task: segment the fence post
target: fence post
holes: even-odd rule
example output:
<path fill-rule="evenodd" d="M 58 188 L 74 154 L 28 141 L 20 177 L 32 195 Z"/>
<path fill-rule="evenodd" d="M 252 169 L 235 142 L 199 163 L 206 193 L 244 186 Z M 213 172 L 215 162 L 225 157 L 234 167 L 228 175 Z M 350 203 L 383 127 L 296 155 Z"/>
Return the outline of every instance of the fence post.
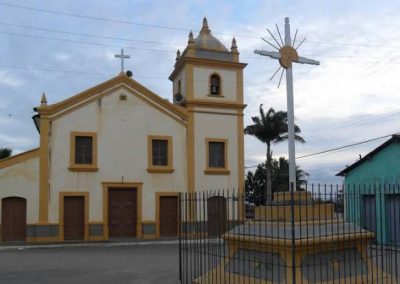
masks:
<path fill-rule="evenodd" d="M 182 200 L 181 198 L 181 194 L 179 191 L 178 198 L 178 224 L 179 250 L 179 279 L 182 284 L 182 243 L 181 245 L 182 231 L 181 227 L 182 225 L 182 219 L 181 204 Z"/>
<path fill-rule="evenodd" d="M 295 229 L 294 202 L 294 184 L 292 181 L 290 184 L 290 188 L 291 202 L 290 200 L 291 208 L 291 227 L 292 249 L 291 253 L 292 257 L 292 283 L 295 284 L 296 282 L 296 259 L 295 240 Z"/>

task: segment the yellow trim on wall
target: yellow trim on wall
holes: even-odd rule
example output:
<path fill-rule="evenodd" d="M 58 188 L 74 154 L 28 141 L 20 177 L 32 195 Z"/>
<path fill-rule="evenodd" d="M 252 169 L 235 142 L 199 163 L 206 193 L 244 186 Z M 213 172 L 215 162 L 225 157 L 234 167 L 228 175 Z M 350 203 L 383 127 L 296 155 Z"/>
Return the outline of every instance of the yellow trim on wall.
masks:
<path fill-rule="evenodd" d="M 179 192 L 156 192 L 156 204 L 155 208 L 156 224 L 156 238 L 160 238 L 160 197 L 167 196 L 172 196 L 177 197 L 177 205 L 179 209 Z M 178 224 L 177 231 L 177 236 L 179 233 L 179 216 L 180 212 L 178 210 L 178 219 L 177 226 Z"/>
<path fill-rule="evenodd" d="M 189 107 L 189 114 L 187 120 L 187 130 L 186 134 L 187 146 L 186 152 L 187 151 L 187 189 L 188 192 L 194 192 L 195 188 L 195 158 L 194 131 L 194 113 L 191 111 L 193 107 Z"/>
<path fill-rule="evenodd" d="M 87 241 L 89 240 L 89 192 L 83 192 L 70 191 L 66 192 L 59 192 L 59 241 L 64 241 L 64 197 L 69 196 L 84 197 L 84 240 Z"/>
<path fill-rule="evenodd" d="M 228 139 L 222 138 L 205 138 L 206 150 L 205 155 L 206 153 L 206 166 L 204 172 L 206 174 L 226 175 L 230 173 L 230 171 L 228 168 Z M 209 167 L 209 143 L 211 142 L 220 142 L 224 143 L 224 167 Z"/>
<path fill-rule="evenodd" d="M 39 158 L 40 156 L 39 165 L 39 223 L 48 223 L 48 214 L 49 188 L 50 190 L 49 181 L 49 146 L 50 124 L 50 119 L 46 115 L 41 115 L 40 122 L 40 139 Z"/>
<path fill-rule="evenodd" d="M 244 164 L 244 127 L 243 116 L 237 116 L 237 136 L 238 150 L 237 148 L 238 154 L 237 158 L 238 160 L 238 192 L 241 196 L 242 195 L 244 194 L 245 172 L 244 174 L 245 169 Z M 244 220 L 245 216 L 245 206 L 244 201 L 242 202 L 238 202 L 238 207 L 239 219 L 240 217 L 243 221 Z"/>
<path fill-rule="evenodd" d="M 150 173 L 170 173 L 174 172 L 173 163 L 173 145 L 172 136 L 165 136 L 149 135 L 147 140 L 148 140 L 147 146 L 148 152 L 148 166 L 147 171 Z M 160 140 L 167 141 L 167 165 L 163 166 L 157 165 L 153 165 L 153 156 L 152 141 L 155 140 Z"/>
<path fill-rule="evenodd" d="M 97 145 L 97 133 L 93 132 L 71 132 L 70 135 L 70 159 L 69 168 L 67 168 L 71 171 L 98 171 L 97 162 L 97 152 L 98 154 Z M 75 161 L 75 149 L 76 151 L 75 143 L 76 139 L 74 139 L 78 136 L 87 137 L 92 137 L 92 164 L 76 164 Z"/>
<path fill-rule="evenodd" d="M 198 66 L 203 66 L 223 69 L 227 69 L 231 70 L 233 69 L 237 69 L 242 70 L 248 65 L 245 63 L 233 62 L 217 60 L 208 59 L 200 58 L 188 57 L 184 56 L 178 63 L 169 77 L 170 80 L 173 81 L 179 73 L 183 67 L 188 65 L 190 64 Z"/>
<path fill-rule="evenodd" d="M 123 83 L 114 87 L 91 98 L 73 106 L 52 116 L 52 119 L 55 120 L 60 118 L 76 110 L 107 96 L 119 88 L 120 88 L 139 98 L 144 102 L 150 106 L 155 108 L 173 119 L 179 123 L 185 126 L 185 119 L 180 116 L 173 113 L 157 104 L 150 99 L 144 95 L 139 95 L 136 90 L 127 85 Z M 186 112 L 185 108 L 178 106 L 174 106 L 183 112 Z"/>
<path fill-rule="evenodd" d="M 142 221 L 142 190 L 143 182 L 126 182 L 122 183 L 118 182 L 102 182 L 103 192 L 103 240 L 109 240 L 108 215 L 108 195 L 109 189 L 113 188 L 126 189 L 136 189 L 137 209 L 136 232 L 136 238 L 142 238 L 142 225 L 141 227 Z"/>
<path fill-rule="evenodd" d="M 168 110 L 172 113 L 184 119 L 185 119 L 187 114 L 184 109 L 177 106 L 167 101 L 154 93 L 136 81 L 131 78 L 127 77 L 124 73 L 120 73 L 119 75 L 107 81 L 93 87 L 85 91 L 78 94 L 58 103 L 51 105 L 38 107 L 37 110 L 40 114 L 44 114 L 53 115 L 61 111 L 73 106 L 77 104 L 85 101 L 119 84 L 123 83 L 125 84 L 134 90 L 136 90 L 141 93 L 147 98 L 152 101 L 156 104 L 161 106 Z"/>
<path fill-rule="evenodd" d="M 28 151 L 17 154 L 7 158 L 3 159 L 0 160 L 0 169 L 1 169 L 29 160 L 39 156 L 39 148 L 35 148 L 35 149 L 28 150 Z"/>
<path fill-rule="evenodd" d="M 239 103 L 233 101 L 229 102 L 223 101 L 219 101 L 207 99 L 194 99 L 192 100 L 187 100 L 186 99 L 185 104 L 191 106 L 201 106 L 209 108 L 223 108 L 232 109 L 243 110 L 246 106 L 245 104 Z M 218 96 L 214 96 L 212 97 L 216 97 Z"/>
<path fill-rule="evenodd" d="M 217 115 L 221 115 L 238 116 L 243 116 L 243 113 L 233 112 L 227 112 L 211 111 L 206 111 L 205 109 L 205 111 L 197 109 L 190 112 L 198 113 L 209 114 Z"/>

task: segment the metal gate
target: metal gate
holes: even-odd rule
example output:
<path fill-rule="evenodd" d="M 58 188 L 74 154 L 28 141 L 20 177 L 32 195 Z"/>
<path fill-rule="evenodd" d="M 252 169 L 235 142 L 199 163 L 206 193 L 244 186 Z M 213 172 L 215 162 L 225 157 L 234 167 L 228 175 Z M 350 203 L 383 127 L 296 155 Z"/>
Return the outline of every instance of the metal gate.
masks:
<path fill-rule="evenodd" d="M 400 251 L 398 247 L 400 232 L 400 192 L 375 190 L 371 191 L 356 186 L 346 192 L 342 186 L 330 186 L 312 185 L 306 187 L 304 191 L 288 192 L 275 192 L 272 200 L 258 206 L 251 193 L 238 193 L 233 190 L 227 191 L 205 191 L 179 194 L 179 274 L 181 283 L 189 284 L 198 283 L 214 283 L 218 284 L 239 283 L 291 283 L 400 283 Z M 384 226 L 377 225 L 390 222 L 390 230 L 389 235 L 394 244 L 389 245 L 376 241 Z M 342 213 L 342 204 L 350 200 L 356 220 L 348 221 Z M 385 212 L 383 206 L 379 206 L 383 193 L 389 193 Z M 215 221 L 226 223 L 221 226 L 224 230 L 215 234 Z M 223 203 L 209 203 L 212 199 L 224 201 Z M 251 210 L 255 211 L 250 214 L 243 214 Z"/>

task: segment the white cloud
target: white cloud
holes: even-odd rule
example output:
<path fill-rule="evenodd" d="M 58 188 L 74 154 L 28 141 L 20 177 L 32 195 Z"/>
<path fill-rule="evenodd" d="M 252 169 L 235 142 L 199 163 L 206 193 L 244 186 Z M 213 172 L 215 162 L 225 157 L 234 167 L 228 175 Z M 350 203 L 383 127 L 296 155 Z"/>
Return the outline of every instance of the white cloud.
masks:
<path fill-rule="evenodd" d="M 8 87 L 12 87 L 14 88 L 19 87 L 24 84 L 24 80 L 21 78 L 17 77 L 9 72 L 0 70 L 0 85 L 2 85 Z"/>

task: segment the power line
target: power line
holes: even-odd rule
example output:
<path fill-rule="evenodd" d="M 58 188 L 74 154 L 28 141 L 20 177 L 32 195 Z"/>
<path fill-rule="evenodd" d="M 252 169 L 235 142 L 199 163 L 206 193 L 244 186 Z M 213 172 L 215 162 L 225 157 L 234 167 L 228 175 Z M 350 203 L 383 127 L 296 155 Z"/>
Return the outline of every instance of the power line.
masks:
<path fill-rule="evenodd" d="M 46 9 L 20 5 L 12 4 L 10 3 L 0 2 L 0 5 L 15 8 L 34 11 L 39 12 L 51 14 L 67 16 L 86 19 L 91 20 L 116 23 L 147 27 L 150 28 L 154 28 L 171 30 L 182 31 L 188 32 L 188 30 L 199 31 L 198 29 L 191 29 L 180 27 L 165 26 L 161 25 L 143 23 L 124 20 L 115 19 L 111 18 L 98 17 L 64 12 Z M 236 37 L 248 37 L 259 38 L 256 35 L 252 36 L 248 35 L 236 35 Z M 227 35 L 232 36 L 231 34 L 215 33 L 213 34 Z"/>
<path fill-rule="evenodd" d="M 35 30 L 56 33 L 62 33 L 64 34 L 80 36 L 98 38 L 112 40 L 116 40 L 134 42 L 146 43 L 150 44 L 154 44 L 171 45 L 171 44 L 163 42 L 134 39 L 117 37 L 86 33 L 81 33 L 69 31 L 54 29 L 38 27 L 25 25 L 13 24 L 8 23 L 0 22 L 0 25 L 19 28 Z"/>
<path fill-rule="evenodd" d="M 304 155 L 305 156 L 296 157 L 296 159 L 300 159 L 304 158 L 318 155 L 327 153 L 344 149 L 356 146 L 367 143 L 385 138 L 390 137 L 395 134 L 391 134 L 387 135 L 371 139 L 358 142 L 351 144 L 338 147 L 322 151 L 310 154 Z"/>
<path fill-rule="evenodd" d="M 47 68 L 31 66 L 25 66 L 27 67 L 20 66 L 16 66 L 4 65 L 0 64 L 0 69 L 10 69 L 21 70 L 32 71 L 47 72 L 62 73 L 82 75 L 89 75 L 108 76 L 112 76 L 112 74 L 110 73 L 91 72 L 75 70 L 68 70 L 52 68 Z M 169 79 L 166 77 L 158 76 L 154 76 L 138 75 L 134 74 L 132 78 L 138 78 L 151 79 L 168 81 Z M 210 80 L 206 79 L 193 79 L 189 80 L 188 78 L 188 81 L 197 82 L 207 82 Z M 247 83 L 254 84 L 265 84 L 265 82 L 259 82 L 253 81 L 247 82 L 246 80 Z M 225 80 L 225 82 L 237 82 L 235 81 Z"/>
<path fill-rule="evenodd" d="M 95 46 L 104 47 L 121 48 L 121 45 L 115 45 L 103 43 L 74 40 L 62 38 L 56 38 L 45 36 L 26 34 L 19 33 L 6 31 L 0 31 L 0 34 L 4 34 L 21 37 L 56 41 L 72 43 L 77 44 L 81 44 Z M 124 46 L 125 50 L 126 49 L 141 51 L 157 52 L 166 53 L 175 53 L 175 51 L 171 50 L 154 49 L 144 48 L 140 48 L 129 46 Z M 368 60 L 368 58 L 375 59 L 390 59 L 394 60 L 396 59 L 400 59 L 400 57 L 362 57 Z M 346 63 L 350 62 L 365 63 L 370 63 L 365 61 L 353 61 L 345 60 L 347 61 L 323 60 L 326 62 L 341 62 Z M 248 59 L 252 59 L 263 60 L 263 58 L 256 56 L 243 56 L 240 58 Z M 321 57 L 332 57 L 353 58 L 357 58 L 350 56 L 339 56 L 319 55 Z M 308 55 L 311 56 L 318 56 L 318 55 Z"/>
<path fill-rule="evenodd" d="M 92 16 L 85 15 L 65 12 L 28 6 L 20 5 L 4 2 L 0 2 L 0 5 L 13 8 L 28 10 L 44 13 L 67 16 L 86 19 L 89 20 L 108 22 L 140 26 L 151 28 L 155 28 L 188 32 L 190 30 L 197 32 L 201 30 L 196 29 L 180 27 L 176 27 L 160 25 L 129 21 L 125 20 L 121 20 L 113 18 L 108 18 Z M 400 47 L 400 45 L 373 44 L 367 43 L 347 43 L 335 42 L 313 41 L 309 41 L 307 42 L 328 45 L 354 46 L 373 47 Z M 238 35 L 216 32 L 212 32 L 215 34 L 230 36 L 249 38 L 261 38 L 261 35 L 251 34 L 242 34 Z"/>
<path fill-rule="evenodd" d="M 300 159 L 313 156 L 319 155 L 327 153 L 336 151 L 341 150 L 352 147 L 371 142 L 382 139 L 387 138 L 392 136 L 397 133 L 393 133 L 395 134 L 391 134 L 383 136 L 370 139 L 354 143 L 325 150 L 318 152 L 302 156 L 296 157 L 296 159 Z M 249 166 L 245 166 L 245 169 L 258 167 L 257 166 L 259 165 L 253 165 Z"/>
<path fill-rule="evenodd" d="M 312 141 L 319 141 L 327 138 L 334 137 L 347 132 L 355 128 L 359 128 L 367 126 L 371 126 L 371 122 L 375 125 L 385 123 L 393 120 L 394 117 L 400 116 L 400 112 L 396 111 L 391 113 L 384 116 L 378 117 L 371 115 L 371 117 L 359 118 L 354 122 L 346 123 L 340 123 L 339 126 L 337 122 L 329 125 L 324 124 L 324 130 L 320 131 L 313 131 L 313 135 L 307 137 L 307 142 Z M 334 127 L 335 123 L 338 127 Z"/>
<path fill-rule="evenodd" d="M 96 46 L 106 47 L 121 48 L 121 46 L 101 43 L 83 41 L 73 40 L 61 38 L 55 38 L 43 36 L 34 35 L 17 33 L 13 32 L 4 31 L 0 31 L 0 33 L 5 34 L 16 36 L 33 38 L 57 41 L 72 43 L 82 44 Z M 143 48 L 139 48 L 127 46 L 124 46 L 124 48 L 132 50 L 149 51 L 156 52 L 171 53 L 175 53 L 175 51 L 154 49 Z"/>
<path fill-rule="evenodd" d="M 10 23 L 0 22 L 0 25 L 11 27 L 14 27 L 26 29 L 35 30 L 54 33 L 59 33 L 78 36 L 98 38 L 109 40 L 115 40 L 133 42 L 137 42 L 149 44 L 156 44 L 174 46 L 169 43 L 158 41 L 143 40 L 119 37 L 87 33 L 82 33 L 76 32 L 57 29 L 39 27 L 27 25 L 23 25 Z M 341 55 L 319 55 L 325 57 L 351 57 L 353 56 Z M 373 47 L 383 46 L 387 47 L 387 45 L 375 45 L 361 44 L 359 45 Z M 335 44 L 331 42 L 326 43 L 319 41 L 310 41 L 321 44 Z M 249 52 L 253 53 L 253 50 L 241 49 L 241 52 Z M 357 58 L 375 58 L 379 59 L 384 57 L 361 57 L 357 56 Z M 350 46 L 353 44 L 346 44 L 336 43 L 339 45 L 345 45 Z M 400 47 L 400 46 L 390 46 L 396 48 Z M 310 56 L 315 56 L 313 55 L 307 55 Z"/>

